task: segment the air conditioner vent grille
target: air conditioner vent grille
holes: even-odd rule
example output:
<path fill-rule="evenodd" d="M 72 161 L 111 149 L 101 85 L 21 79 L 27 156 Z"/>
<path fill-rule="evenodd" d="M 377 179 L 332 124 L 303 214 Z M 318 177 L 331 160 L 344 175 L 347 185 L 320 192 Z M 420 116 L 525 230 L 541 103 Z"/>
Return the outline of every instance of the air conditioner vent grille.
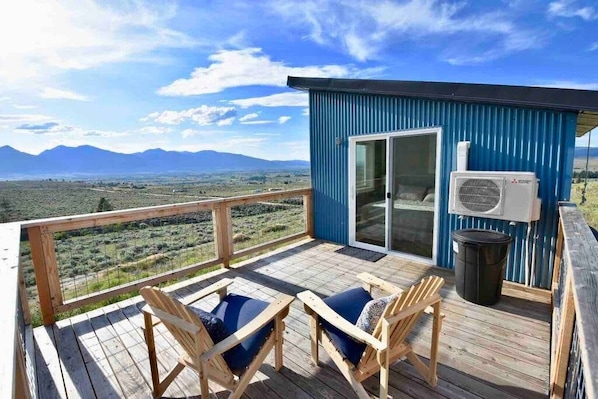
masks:
<path fill-rule="evenodd" d="M 459 188 L 459 199 L 463 207 L 474 212 L 487 212 L 497 207 L 501 200 L 501 188 L 493 181 L 489 179 L 466 179 Z"/>

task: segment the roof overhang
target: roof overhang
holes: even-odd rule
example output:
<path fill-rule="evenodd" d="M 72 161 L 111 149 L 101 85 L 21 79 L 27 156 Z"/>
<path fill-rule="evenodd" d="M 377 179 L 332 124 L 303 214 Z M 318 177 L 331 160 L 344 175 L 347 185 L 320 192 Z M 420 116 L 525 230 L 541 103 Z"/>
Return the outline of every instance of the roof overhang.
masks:
<path fill-rule="evenodd" d="M 576 134 L 580 137 L 598 126 L 598 91 L 539 87 L 482 84 L 385 80 L 344 79 L 297 77 L 289 76 L 287 82 L 289 87 L 301 90 L 310 90 L 344 92 L 419 98 L 474 103 L 481 103 L 532 108 L 537 108 L 565 112 L 573 112 L 578 114 Z"/>

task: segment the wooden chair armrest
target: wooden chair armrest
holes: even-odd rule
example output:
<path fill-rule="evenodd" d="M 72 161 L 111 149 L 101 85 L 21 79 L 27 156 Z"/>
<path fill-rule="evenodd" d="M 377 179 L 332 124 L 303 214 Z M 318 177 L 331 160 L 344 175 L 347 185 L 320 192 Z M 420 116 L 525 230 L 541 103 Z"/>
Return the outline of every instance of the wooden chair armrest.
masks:
<path fill-rule="evenodd" d="M 156 308 L 154 308 L 150 305 L 146 304 L 142 309 L 143 312 L 151 315 L 157 318 L 162 322 L 166 322 L 184 330 L 185 331 L 191 333 L 189 334 L 197 335 L 201 329 L 201 327 L 168 313 Z"/>
<path fill-rule="evenodd" d="M 386 346 L 380 341 L 375 338 L 371 335 L 360 329 L 342 317 L 331 308 L 320 298 L 311 291 L 305 291 L 296 295 L 304 304 L 308 308 L 315 313 L 321 318 L 359 342 L 367 344 L 379 351 L 385 350 Z"/>
<path fill-rule="evenodd" d="M 233 283 L 233 279 L 225 278 L 187 297 L 179 301 L 183 304 L 187 306 L 194 303 L 203 298 L 217 292 L 220 294 L 221 299 L 226 295 L 226 291 L 227 287 Z M 152 326 L 155 326 L 161 323 L 161 319 L 157 319 L 152 322 Z M 142 330 L 144 330 L 146 326 L 142 326 Z M 148 305 L 141 309 L 144 310 Z"/>
<path fill-rule="evenodd" d="M 364 284 L 381 289 L 382 290 L 389 294 L 402 293 L 404 290 L 400 288 L 369 273 L 364 272 L 357 275 L 356 277 L 361 280 Z M 433 307 L 429 306 L 423 311 L 428 314 L 433 314 L 434 312 Z M 444 314 L 441 314 L 441 317 L 444 317 Z"/>
<path fill-rule="evenodd" d="M 226 288 L 233 283 L 233 280 L 228 278 L 224 278 L 219 281 L 187 297 L 180 301 L 182 303 L 185 305 L 189 305 L 201 299 L 214 293 L 223 291 L 226 292 Z"/>
<path fill-rule="evenodd" d="M 201 361 L 207 361 L 214 356 L 218 354 L 221 354 L 232 348 L 263 327 L 276 317 L 281 316 L 283 319 L 288 313 L 290 305 L 294 300 L 294 297 L 282 294 L 277 296 L 274 302 L 272 303 L 253 320 L 233 334 L 217 344 L 207 351 L 201 356 Z"/>
<path fill-rule="evenodd" d="M 403 293 L 403 289 L 402 289 L 367 272 L 363 272 L 355 276 L 365 284 L 374 287 L 378 288 L 384 291 L 389 294 Z"/>

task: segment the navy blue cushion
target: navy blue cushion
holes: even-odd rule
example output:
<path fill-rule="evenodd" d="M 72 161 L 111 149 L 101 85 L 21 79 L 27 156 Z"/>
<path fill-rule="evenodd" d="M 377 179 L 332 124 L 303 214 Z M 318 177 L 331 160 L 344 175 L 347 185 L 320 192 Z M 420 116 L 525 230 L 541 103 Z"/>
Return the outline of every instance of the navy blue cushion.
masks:
<path fill-rule="evenodd" d="M 262 311 L 266 309 L 269 303 L 239 295 L 233 294 L 229 294 L 210 312 L 223 321 L 226 328 L 233 334 L 258 316 Z M 257 354 L 267 339 L 274 326 L 274 322 L 272 321 L 255 333 L 250 336 L 241 343 L 223 354 L 224 359 L 232 371 L 236 373 L 241 373 L 251 362 Z"/>
<path fill-rule="evenodd" d="M 329 297 L 323 300 L 332 309 L 350 323 L 355 324 L 361 313 L 366 303 L 373 299 L 371 295 L 361 287 L 358 287 Z M 324 320 L 320 319 L 322 328 L 326 331 L 334 344 L 351 363 L 357 365 L 367 345 L 354 340 L 346 334 Z"/>
<path fill-rule="evenodd" d="M 198 308 L 191 306 L 189 308 L 199 317 L 202 323 L 206 329 L 214 344 L 218 343 L 226 338 L 231 335 L 230 331 L 226 327 L 223 321 L 213 314 Z"/>

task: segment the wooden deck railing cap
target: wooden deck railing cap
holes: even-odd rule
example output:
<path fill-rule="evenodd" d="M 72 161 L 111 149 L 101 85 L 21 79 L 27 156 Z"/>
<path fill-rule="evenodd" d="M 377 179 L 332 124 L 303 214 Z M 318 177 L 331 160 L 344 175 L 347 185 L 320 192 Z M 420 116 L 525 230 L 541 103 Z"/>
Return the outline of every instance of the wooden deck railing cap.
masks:
<path fill-rule="evenodd" d="M 598 313 L 595 309 L 598 305 L 598 243 L 579 209 L 570 203 L 559 203 L 559 210 L 566 251 L 566 262 L 571 274 L 571 278 L 576 320 L 587 397 L 596 399 L 598 392 Z"/>
<path fill-rule="evenodd" d="M 17 324 L 16 312 L 18 312 L 19 265 L 20 223 L 0 224 L 0 303 L 2 303 L 2 310 L 0 314 L 0 350 L 3 355 L 0 358 L 0 398 L 12 398 L 14 394 L 16 375 L 15 365 Z"/>
<path fill-rule="evenodd" d="M 141 217 L 146 218 L 150 218 L 180 214 L 212 209 L 218 204 L 225 204 L 229 206 L 241 205 L 254 202 L 261 200 L 268 200 L 307 195 L 311 193 L 311 188 L 271 192 L 240 196 L 163 205 L 112 211 L 69 216 L 65 216 L 25 221 L 21 223 L 23 228 L 27 228 L 39 226 L 47 226 L 50 232 L 63 231 L 109 224 L 139 220 Z"/>

